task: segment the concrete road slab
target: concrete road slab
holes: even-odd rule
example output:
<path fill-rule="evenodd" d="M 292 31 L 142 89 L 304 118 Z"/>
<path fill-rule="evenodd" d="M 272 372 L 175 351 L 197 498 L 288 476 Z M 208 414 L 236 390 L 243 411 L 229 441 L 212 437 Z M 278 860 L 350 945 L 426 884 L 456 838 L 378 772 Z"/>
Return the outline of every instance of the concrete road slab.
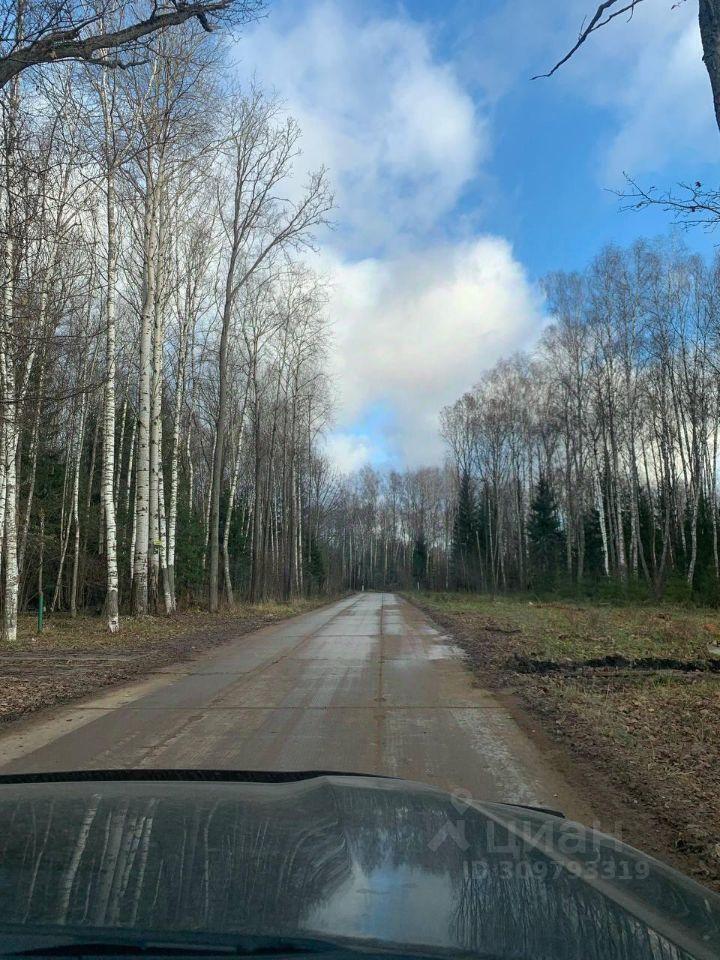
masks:
<path fill-rule="evenodd" d="M 269 626 L 205 654 L 192 663 L 164 670 L 147 680 L 12 726 L 0 736 L 0 772 L 19 772 L 142 767 L 188 767 L 283 770 L 317 769 L 384 774 L 425 781 L 444 788 L 465 791 L 476 798 L 558 807 L 576 819 L 590 820 L 592 815 L 495 696 L 479 688 L 464 663 L 461 651 L 417 609 L 393 594 L 363 593 L 278 625 Z"/>

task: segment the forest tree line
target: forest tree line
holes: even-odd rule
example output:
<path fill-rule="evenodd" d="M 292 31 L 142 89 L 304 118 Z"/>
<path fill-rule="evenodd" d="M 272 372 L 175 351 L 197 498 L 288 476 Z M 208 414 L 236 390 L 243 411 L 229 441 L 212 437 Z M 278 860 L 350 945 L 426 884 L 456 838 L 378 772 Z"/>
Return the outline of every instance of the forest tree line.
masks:
<path fill-rule="evenodd" d="M 276 99 L 255 86 L 237 89 L 224 37 L 207 31 L 201 17 L 144 38 L 141 53 L 116 70 L 74 61 L 16 73 L 0 90 L 2 137 L 0 196 L 2 299 L 0 334 L 0 506 L 3 636 L 10 643 L 16 636 L 18 610 L 36 606 L 41 592 L 50 611 L 104 610 L 110 631 L 118 630 L 120 612 L 174 611 L 180 596 L 200 598 L 213 610 L 238 592 L 254 600 L 303 592 L 321 584 L 314 515 L 327 469 L 317 443 L 332 414 L 325 360 L 328 337 L 326 282 L 309 268 L 306 254 L 334 205 L 326 173 L 298 171 L 301 133 Z M 37 43 L 38 19 L 51 8 L 19 1 L 5 6 L 5 33 L 19 50 Z M 112 34 L 143 5 L 104 2 L 90 22 Z"/>
<path fill-rule="evenodd" d="M 348 516 L 356 519 L 339 550 L 343 558 L 353 549 L 357 558 L 355 578 L 369 583 L 480 591 L 581 591 L 695 598 L 714 603 L 720 599 L 717 483 L 720 419 L 720 256 L 708 263 L 671 242 L 639 242 L 629 249 L 606 248 L 583 273 L 554 273 L 543 282 L 550 322 L 533 350 L 503 360 L 483 375 L 472 389 L 442 411 L 441 424 L 448 455 L 446 468 L 393 475 L 361 475 L 353 481 Z"/>
<path fill-rule="evenodd" d="M 629 250 L 608 248 L 581 274 L 553 274 L 544 284 L 551 322 L 532 351 L 501 362 L 440 416 L 448 457 L 444 466 L 339 477 L 323 454 L 323 435 L 332 421 L 327 282 L 310 268 L 307 252 L 332 215 L 333 199 L 325 169 L 305 172 L 299 160 L 302 132 L 276 99 L 253 84 L 238 90 L 226 37 L 206 29 L 205 15 L 184 18 L 176 29 L 157 29 L 152 6 L 105 0 L 96 7 L 11 0 L 4 4 L 0 88 L 2 163 L 0 171 L 0 497 L 2 629 L 7 642 L 16 637 L 18 611 L 35 607 L 42 595 L 50 611 L 103 611 L 111 631 L 118 630 L 122 612 L 173 612 L 181 600 L 201 601 L 216 611 L 222 602 L 376 587 L 486 590 L 641 589 L 659 598 L 671 589 L 715 601 L 720 583 L 717 482 L 720 345 L 720 262 L 707 263 L 672 244 L 639 243 Z M 92 36 L 112 38 L 129 26 L 150 31 L 127 52 L 108 55 L 44 63 L 32 59 L 50 43 L 62 43 L 66 11 L 85 13 Z M 210 8 L 249 19 L 262 4 L 204 0 Z"/>

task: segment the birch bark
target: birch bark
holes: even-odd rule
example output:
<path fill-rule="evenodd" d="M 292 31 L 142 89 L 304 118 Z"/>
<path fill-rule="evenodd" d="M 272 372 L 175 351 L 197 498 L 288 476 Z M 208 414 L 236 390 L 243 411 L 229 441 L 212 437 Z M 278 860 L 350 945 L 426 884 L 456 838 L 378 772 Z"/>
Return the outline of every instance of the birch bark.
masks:
<path fill-rule="evenodd" d="M 156 291 L 157 235 L 157 217 L 156 202 L 152 184 L 148 184 L 144 206 L 143 238 L 144 242 L 143 271 L 143 295 L 142 299 L 139 366 L 140 371 L 135 493 L 133 596 L 132 608 L 135 615 L 147 614 L 148 608 L 148 574 L 150 483 L 150 443 L 152 388 L 153 325 Z M 150 176 L 150 161 L 148 157 L 147 170 Z"/>
<path fill-rule="evenodd" d="M 106 614 L 109 633 L 117 633 L 120 627 L 119 614 L 119 588 L 117 551 L 116 506 L 114 485 L 115 473 L 116 337 L 116 310 L 118 257 L 117 244 L 117 215 L 115 194 L 114 173 L 110 169 L 106 184 L 107 273 L 106 282 L 106 356 L 103 436 L 103 457 L 102 500 L 105 525 L 105 542 L 107 575 Z"/>

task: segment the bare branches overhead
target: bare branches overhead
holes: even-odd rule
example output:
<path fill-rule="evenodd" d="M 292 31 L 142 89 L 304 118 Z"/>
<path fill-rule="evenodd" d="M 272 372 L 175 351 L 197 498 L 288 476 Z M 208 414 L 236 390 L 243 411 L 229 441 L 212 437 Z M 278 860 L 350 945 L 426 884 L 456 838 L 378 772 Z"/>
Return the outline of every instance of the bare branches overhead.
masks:
<path fill-rule="evenodd" d="M 632 17 L 635 9 L 643 0 L 604 0 L 597 8 L 590 20 L 585 20 L 580 30 L 577 41 L 569 51 L 546 73 L 536 75 L 531 79 L 549 78 L 572 58 L 579 49 L 593 33 L 610 22 L 623 14 Z"/>
<path fill-rule="evenodd" d="M 1 28 L 0 88 L 29 67 L 69 60 L 77 60 L 112 68 L 126 68 L 135 65 L 142 56 L 142 42 L 155 33 L 196 19 L 205 31 L 211 31 L 217 22 L 242 24 L 256 17 L 262 9 L 263 0 L 168 0 L 135 4 L 122 0 L 33 0 L 20 6 L 13 0 L 1 0 Z"/>
<path fill-rule="evenodd" d="M 650 207 L 659 207 L 672 214 L 676 222 L 686 227 L 698 225 L 714 229 L 720 221 L 720 193 L 716 187 L 704 185 L 700 182 L 681 183 L 672 189 L 640 186 L 632 177 L 626 175 L 630 190 L 619 194 L 625 209 L 640 210 Z M 710 80 L 716 124 L 720 130 L 720 0 L 698 0 L 698 19 L 703 52 L 703 61 Z M 584 22 L 576 42 L 564 56 L 547 72 L 532 78 L 550 77 L 572 58 L 593 33 L 624 14 L 629 20 L 642 0 L 605 0 L 597 6 L 593 16 Z M 678 8 L 686 0 L 674 0 L 668 9 Z"/>
<path fill-rule="evenodd" d="M 720 0 L 698 0 L 698 16 L 703 54 L 703 59 L 711 84 L 716 122 L 720 130 Z M 548 72 L 536 75 L 532 79 L 551 77 L 577 53 L 591 35 L 614 20 L 624 15 L 631 20 L 637 6 L 644 0 L 606 0 L 599 4 L 591 18 L 583 23 L 576 42 L 568 51 Z M 686 0 L 677 0 L 670 4 L 670 10 L 679 7 Z"/>
<path fill-rule="evenodd" d="M 715 229 L 720 221 L 720 191 L 716 188 L 707 188 L 699 181 L 689 184 L 681 183 L 673 190 L 659 189 L 653 186 L 643 187 L 634 179 L 627 176 L 628 190 L 619 194 L 623 210 L 641 210 L 651 207 L 659 207 L 673 216 L 674 222 L 684 227 L 702 226 L 706 229 Z"/>

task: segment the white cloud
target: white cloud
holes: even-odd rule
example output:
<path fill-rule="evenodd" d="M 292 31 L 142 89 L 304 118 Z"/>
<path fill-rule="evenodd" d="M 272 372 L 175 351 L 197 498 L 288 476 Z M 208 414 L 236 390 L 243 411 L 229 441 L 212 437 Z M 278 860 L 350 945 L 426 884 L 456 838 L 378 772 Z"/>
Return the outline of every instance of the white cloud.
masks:
<path fill-rule="evenodd" d="M 488 149 L 488 128 L 450 66 L 435 59 L 424 28 L 405 16 L 365 17 L 361 5 L 320 0 L 303 6 L 300 20 L 295 5 L 281 5 L 244 40 L 240 52 L 251 58 L 245 66 L 278 91 L 303 130 L 304 163 L 310 170 L 325 164 L 337 189 L 339 230 L 334 242 L 357 254 L 370 247 L 381 248 L 432 228 L 454 205 Z"/>
<path fill-rule="evenodd" d="M 357 0 L 311 0 L 307 3 L 278 2 L 269 18 L 252 31 L 240 48 L 245 70 L 276 89 L 303 129 L 303 165 L 307 170 L 326 164 L 338 191 L 338 231 L 322 239 L 321 259 L 335 286 L 329 313 L 335 327 L 334 365 L 339 396 L 338 427 L 327 439 L 327 451 L 341 471 L 355 470 L 367 461 L 417 464 L 435 461 L 443 455 L 438 430 L 439 409 L 470 387 L 484 369 L 533 338 L 542 322 L 538 299 L 506 240 L 490 236 L 452 241 L 442 238 L 464 234 L 458 210 L 464 189 L 479 175 L 490 148 L 489 125 L 451 65 L 438 59 L 427 28 L 400 12 L 391 16 L 376 16 Z M 381 423 L 372 422 L 372 411 L 381 408 L 388 413 Z"/>
<path fill-rule="evenodd" d="M 473 0 L 459 0 L 447 13 L 459 28 L 451 63 L 439 59 L 428 28 L 402 11 L 378 16 L 376 7 L 357 0 L 277 0 L 270 15 L 244 41 L 239 51 L 262 82 L 275 87 L 303 129 L 304 168 L 328 165 L 338 196 L 338 232 L 323 240 L 322 258 L 335 282 L 331 313 L 336 326 L 335 364 L 340 398 L 339 427 L 328 439 L 329 454 L 344 471 L 391 456 L 414 464 L 439 458 L 438 411 L 471 385 L 496 359 L 532 342 L 543 324 L 541 300 L 505 240 L 492 236 L 443 242 L 443 237 L 464 236 L 463 190 L 480 176 L 491 145 L 488 110 L 502 109 L 502 98 L 551 64 L 569 47 L 593 2 L 576 0 L 540 8 L 536 0 L 507 0 L 483 15 Z M 716 140 L 709 87 L 701 60 L 695 4 L 673 7 L 669 2 L 641 4 L 629 24 L 621 18 L 595 35 L 552 80 L 536 82 L 537 97 L 585 102 L 588 124 L 600 121 L 596 157 L 599 184 L 613 185 L 624 170 L 636 175 L 661 172 L 673 163 L 715 158 Z M 380 405 L 392 414 L 375 430 L 364 429 L 369 412 Z"/>
<path fill-rule="evenodd" d="M 386 451 L 378 446 L 377 442 L 367 435 L 338 430 L 330 433 L 325 440 L 325 454 L 341 473 L 354 473 L 370 462 L 377 463 L 386 459 Z"/>
<path fill-rule="evenodd" d="M 616 132 L 598 149 L 599 175 L 604 182 L 616 182 L 624 171 L 634 175 L 663 171 L 672 165 L 685 164 L 692 166 L 706 160 L 716 160 L 717 138 L 709 80 L 704 66 L 695 4 L 646 3 L 639 6 L 630 20 L 621 17 L 591 37 L 572 62 L 558 74 L 564 85 L 587 100 L 590 105 L 602 107 L 614 117 Z"/>
<path fill-rule="evenodd" d="M 682 24 L 679 17 L 674 29 L 660 32 L 652 41 L 654 46 L 652 53 L 644 43 L 638 46 L 634 65 L 628 71 L 628 79 L 618 98 L 619 129 L 606 150 L 605 167 L 610 177 L 620 170 L 638 174 L 661 170 L 674 161 L 689 166 L 688 176 L 692 178 L 692 169 L 698 162 L 716 159 L 718 131 L 715 125 L 709 80 L 702 59 L 702 52 L 696 17 Z M 666 14 L 668 25 L 672 19 Z"/>
<path fill-rule="evenodd" d="M 442 445 L 437 431 L 440 407 L 454 400 L 499 358 L 533 341 L 542 325 L 541 300 L 504 239 L 487 236 L 462 244 L 438 246 L 386 260 L 368 259 L 354 264 L 338 262 L 334 269 L 335 287 L 331 308 L 336 321 L 334 361 L 342 388 L 340 426 L 349 425 L 375 404 L 387 404 L 394 414 L 388 437 L 391 452 L 405 462 L 414 464 L 435 460 L 441 455 Z"/>

